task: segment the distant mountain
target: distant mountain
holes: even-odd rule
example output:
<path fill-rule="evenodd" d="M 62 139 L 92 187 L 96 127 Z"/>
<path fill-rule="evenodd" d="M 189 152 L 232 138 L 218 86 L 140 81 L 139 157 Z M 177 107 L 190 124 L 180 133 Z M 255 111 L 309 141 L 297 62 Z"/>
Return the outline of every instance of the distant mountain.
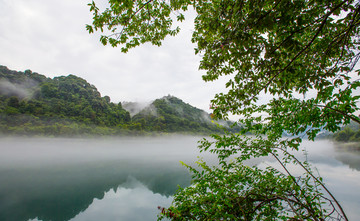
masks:
<path fill-rule="evenodd" d="M 133 116 L 132 121 L 141 125 L 143 130 L 150 131 L 182 132 L 201 132 L 199 133 L 223 132 L 223 129 L 213 122 L 213 121 L 208 113 L 189 104 L 184 102 L 180 99 L 169 95 L 162 98 L 156 100 Z M 224 122 L 227 128 L 232 123 Z"/>
<path fill-rule="evenodd" d="M 110 101 L 110 97 L 106 96 L 102 97 L 95 86 L 83 79 L 74 75 L 63 76 L 52 78 L 27 70 L 23 72 L 13 71 L 4 66 L 0 66 L 0 133 L 9 134 L 63 135 L 69 135 L 98 134 L 102 135 L 127 134 L 155 132 L 210 133 L 220 133 L 224 131 L 214 123 L 208 113 L 190 105 L 175 97 L 169 95 L 154 101 L 149 105 L 145 106 L 132 102 L 124 102 L 124 106 L 120 103 L 116 104 Z M 231 123 L 226 122 L 220 122 L 227 128 Z"/>

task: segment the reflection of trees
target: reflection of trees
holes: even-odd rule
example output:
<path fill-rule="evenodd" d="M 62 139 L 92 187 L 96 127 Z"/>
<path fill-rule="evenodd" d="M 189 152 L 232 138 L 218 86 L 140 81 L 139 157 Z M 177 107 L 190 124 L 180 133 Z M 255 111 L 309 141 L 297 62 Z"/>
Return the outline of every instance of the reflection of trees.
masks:
<path fill-rule="evenodd" d="M 155 193 L 159 193 L 163 195 L 171 195 L 175 193 L 178 184 L 182 186 L 189 186 L 190 178 L 188 172 L 180 166 L 157 164 L 143 162 L 139 163 L 133 162 L 117 162 L 96 163 L 73 166 L 64 166 L 56 168 L 45 168 L 31 169 L 19 171 L 11 170 L 4 170 L 0 171 L 0 182 L 2 185 L 0 189 L 0 220 L 8 221 L 25 220 L 37 217 L 40 220 L 50 220 L 57 221 L 70 219 L 86 209 L 92 203 L 94 198 L 102 199 L 105 193 L 111 189 L 115 189 L 122 184 L 131 176 L 137 179 Z"/>
<path fill-rule="evenodd" d="M 349 167 L 358 171 L 360 171 L 360 143 L 342 143 L 335 145 L 335 147 L 336 152 L 335 153 L 335 159 L 336 159 L 349 166 Z"/>

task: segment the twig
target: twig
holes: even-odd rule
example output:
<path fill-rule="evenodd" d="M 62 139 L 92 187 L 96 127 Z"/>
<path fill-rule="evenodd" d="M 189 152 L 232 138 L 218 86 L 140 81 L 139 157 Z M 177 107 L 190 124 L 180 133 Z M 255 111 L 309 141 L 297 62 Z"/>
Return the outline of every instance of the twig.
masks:
<path fill-rule="evenodd" d="M 306 172 L 315 180 L 319 183 L 330 196 L 334 201 L 338 207 L 340 209 L 343 216 L 346 221 L 348 221 L 348 219 L 343 209 L 339 203 L 329 190 L 326 187 L 323 183 L 310 172 L 298 159 L 287 151 L 281 148 L 274 147 L 277 149 L 279 149 L 281 150 L 289 156 L 291 156 Z"/>

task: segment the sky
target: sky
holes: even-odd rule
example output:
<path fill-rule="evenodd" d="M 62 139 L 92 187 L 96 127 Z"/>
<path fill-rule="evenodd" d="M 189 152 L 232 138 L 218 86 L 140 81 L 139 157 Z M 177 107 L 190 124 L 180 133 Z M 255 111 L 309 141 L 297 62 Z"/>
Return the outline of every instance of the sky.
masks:
<path fill-rule="evenodd" d="M 120 47 L 103 46 L 99 41 L 99 34 L 89 34 L 84 26 L 92 23 L 92 16 L 87 5 L 91 0 L 63 0 L 59 1 L 51 0 L 0 0 L 0 65 L 7 66 L 10 70 L 23 71 L 28 69 L 51 78 L 71 74 L 81 77 L 97 87 L 102 96 L 108 95 L 112 102 L 132 101 L 137 102 L 149 102 L 167 95 L 173 95 L 194 106 L 209 112 L 209 104 L 215 94 L 225 90 L 224 84 L 225 80 L 214 82 L 204 82 L 201 76 L 205 73 L 198 69 L 200 57 L 194 53 L 194 46 L 190 41 L 193 28 L 192 19 L 188 19 L 183 25 L 182 31 L 178 36 L 166 38 L 161 47 L 148 44 L 130 50 L 127 54 L 121 53 Z M 99 3 L 106 0 L 98 0 Z"/>

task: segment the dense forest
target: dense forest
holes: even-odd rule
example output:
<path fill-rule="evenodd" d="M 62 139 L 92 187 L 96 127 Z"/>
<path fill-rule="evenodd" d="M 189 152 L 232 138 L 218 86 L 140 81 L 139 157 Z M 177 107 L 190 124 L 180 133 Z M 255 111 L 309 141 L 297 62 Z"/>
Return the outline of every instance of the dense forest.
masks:
<path fill-rule="evenodd" d="M 13 71 L 4 66 L 0 66 L 0 130 L 1 134 L 70 136 L 83 135 L 116 135 L 141 134 L 163 132 L 201 133 L 202 134 L 223 132 L 223 126 L 230 129 L 231 123 L 223 121 L 216 124 L 211 119 L 209 114 L 204 111 L 194 107 L 173 96 L 166 96 L 153 102 L 135 115 L 131 117 L 129 112 L 120 103 L 112 103 L 109 96 L 102 97 L 95 86 L 90 84 L 85 80 L 74 75 L 63 76 L 52 78 L 27 70 L 23 72 Z M 238 126 L 231 129 L 236 130 Z"/>

